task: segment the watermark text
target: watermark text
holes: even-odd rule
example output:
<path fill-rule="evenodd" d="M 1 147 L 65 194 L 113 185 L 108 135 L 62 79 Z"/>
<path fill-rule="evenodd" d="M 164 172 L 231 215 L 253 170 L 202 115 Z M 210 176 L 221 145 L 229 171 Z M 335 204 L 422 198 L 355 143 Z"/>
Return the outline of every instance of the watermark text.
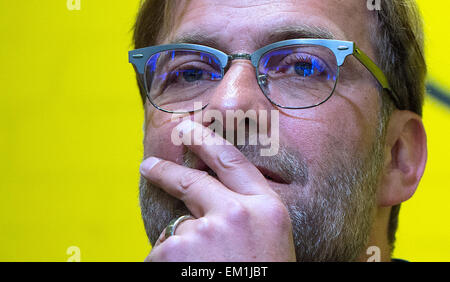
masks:
<path fill-rule="evenodd" d="M 67 0 L 66 5 L 68 10 L 70 11 L 81 10 L 81 0 Z"/>
<path fill-rule="evenodd" d="M 191 121 L 191 116 L 175 114 L 172 115 L 171 121 L 180 123 L 172 130 L 171 139 L 172 143 L 177 146 L 184 144 L 189 145 L 219 145 L 261 145 L 260 156 L 273 156 L 277 154 L 279 150 L 279 112 L 276 110 L 266 111 L 268 110 L 249 110 L 245 112 L 241 110 L 227 110 L 224 118 L 222 112 L 215 110 L 202 110 L 194 113 L 194 122 Z M 211 132 L 223 136 L 227 139 L 219 138 L 205 138 Z M 208 128 L 209 132 L 199 124 L 209 124 Z M 197 109 L 202 107 L 197 104 Z"/>
<path fill-rule="evenodd" d="M 381 10 L 381 0 L 367 0 L 367 9 L 370 11 L 378 10 L 377 11 Z"/>

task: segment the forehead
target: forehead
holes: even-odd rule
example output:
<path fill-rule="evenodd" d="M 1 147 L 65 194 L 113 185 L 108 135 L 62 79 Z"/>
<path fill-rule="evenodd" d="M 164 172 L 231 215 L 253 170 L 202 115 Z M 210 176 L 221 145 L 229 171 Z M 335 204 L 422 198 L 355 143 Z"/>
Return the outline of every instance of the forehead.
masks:
<path fill-rule="evenodd" d="M 183 42 L 185 38 L 194 37 L 189 35 L 202 35 L 196 38 L 206 37 L 214 39 L 214 47 L 228 52 L 251 52 L 261 47 L 269 41 L 306 37 L 314 37 L 315 32 L 320 37 L 330 37 L 341 40 L 355 41 L 361 47 L 367 50 L 371 47 L 369 43 L 369 35 L 370 13 L 367 8 L 365 1 L 357 0 L 314 0 L 280 1 L 272 0 L 268 1 L 224 0 L 196 0 L 194 1 L 177 1 L 173 13 L 173 18 L 176 19 L 163 43 L 176 42 Z M 287 38 L 277 38 L 274 33 L 279 33 Z M 295 32 L 279 32 L 287 28 Z"/>

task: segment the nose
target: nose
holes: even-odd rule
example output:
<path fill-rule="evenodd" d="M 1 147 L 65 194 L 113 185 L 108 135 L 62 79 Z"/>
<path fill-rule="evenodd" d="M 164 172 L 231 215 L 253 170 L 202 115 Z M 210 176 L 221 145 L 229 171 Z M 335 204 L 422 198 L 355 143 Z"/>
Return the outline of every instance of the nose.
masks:
<path fill-rule="evenodd" d="M 227 140 L 231 142 L 229 135 L 232 133 L 234 144 L 243 138 L 254 136 L 252 133 L 263 133 L 270 134 L 271 124 L 271 111 L 276 109 L 264 95 L 260 89 L 255 74 L 255 68 L 248 59 L 234 59 L 232 63 L 222 79 L 211 94 L 208 105 L 205 109 L 206 112 L 210 111 L 215 112 L 213 119 L 209 120 L 207 126 L 214 122 L 222 123 Z M 245 128 L 245 137 L 240 134 L 239 129 Z M 217 120 L 217 115 L 222 116 L 221 120 Z"/>

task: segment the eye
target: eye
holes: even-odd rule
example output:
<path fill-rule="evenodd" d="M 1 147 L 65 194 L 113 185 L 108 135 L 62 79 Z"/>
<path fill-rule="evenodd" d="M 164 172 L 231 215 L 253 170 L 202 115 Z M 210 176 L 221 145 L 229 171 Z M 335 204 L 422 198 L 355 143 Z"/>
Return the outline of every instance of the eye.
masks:
<path fill-rule="evenodd" d="M 208 74 L 211 73 L 203 66 L 199 67 L 192 64 L 184 66 L 181 66 L 174 69 L 169 72 L 167 77 L 166 86 L 170 86 L 185 87 L 192 84 L 201 83 L 210 79 Z"/>
<path fill-rule="evenodd" d="M 326 75 L 328 72 L 326 63 L 321 60 L 321 59 L 311 55 L 303 53 L 296 53 L 288 56 L 284 58 L 280 63 L 281 67 L 279 68 L 287 72 L 292 69 L 294 70 L 296 74 L 302 77 L 306 77 L 319 76 L 323 74 Z"/>
<path fill-rule="evenodd" d="M 182 65 L 174 67 L 168 74 L 166 86 L 170 86 L 185 87 L 197 85 L 200 83 L 207 83 L 213 81 L 221 80 L 222 76 L 221 75 L 220 70 L 215 70 L 213 66 L 208 65 L 201 62 L 189 62 Z"/>
<path fill-rule="evenodd" d="M 313 73 L 314 75 L 314 68 L 312 64 L 311 63 L 303 62 L 299 62 L 294 65 L 295 72 L 299 75 L 304 77 L 311 76 Z"/>
<path fill-rule="evenodd" d="M 186 69 L 182 71 L 183 73 L 183 77 L 187 82 L 191 82 L 196 81 L 201 79 L 203 75 L 203 70 L 199 69 Z"/>

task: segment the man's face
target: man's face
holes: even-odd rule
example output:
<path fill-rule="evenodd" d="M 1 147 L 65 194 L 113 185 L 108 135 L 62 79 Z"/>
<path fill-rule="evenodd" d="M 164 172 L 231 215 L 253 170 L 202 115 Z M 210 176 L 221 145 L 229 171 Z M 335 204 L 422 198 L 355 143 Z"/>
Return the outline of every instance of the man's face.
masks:
<path fill-rule="evenodd" d="M 356 260 L 367 241 L 375 207 L 375 198 L 382 159 L 383 137 L 379 133 L 379 109 L 381 100 L 371 75 L 350 55 L 341 69 L 337 87 L 332 97 L 325 103 L 317 107 L 299 110 L 281 110 L 272 105 L 262 93 L 256 81 L 254 68 L 249 60 L 235 60 L 215 90 L 206 110 L 217 110 L 225 115 L 227 110 L 266 110 L 270 114 L 271 110 L 279 110 L 279 134 L 280 152 L 272 157 L 261 158 L 255 149 L 248 146 L 240 148 L 252 163 L 264 166 L 286 180 L 282 183 L 270 182 L 271 187 L 280 195 L 291 215 L 297 260 Z M 216 39 L 218 45 L 214 47 L 228 53 L 251 53 L 269 43 L 274 31 L 288 26 L 315 27 L 329 31 L 338 40 L 354 41 L 366 53 L 374 59 L 374 52 L 369 40 L 370 28 L 370 13 L 366 7 L 366 3 L 358 0 L 334 1 L 330 0 L 280 1 L 220 1 L 191 1 L 184 10 L 177 9 L 175 18 L 179 20 L 161 45 L 187 34 L 199 33 Z M 205 170 L 204 164 L 186 151 L 186 147 L 174 145 L 171 139 L 172 130 L 178 124 L 171 121 L 171 114 L 157 110 L 147 102 L 146 107 L 145 146 L 145 156 L 153 156 Z M 182 202 L 171 197 L 141 178 L 141 199 L 142 213 L 150 241 L 154 243 L 162 230 L 173 217 L 188 213 Z"/>

